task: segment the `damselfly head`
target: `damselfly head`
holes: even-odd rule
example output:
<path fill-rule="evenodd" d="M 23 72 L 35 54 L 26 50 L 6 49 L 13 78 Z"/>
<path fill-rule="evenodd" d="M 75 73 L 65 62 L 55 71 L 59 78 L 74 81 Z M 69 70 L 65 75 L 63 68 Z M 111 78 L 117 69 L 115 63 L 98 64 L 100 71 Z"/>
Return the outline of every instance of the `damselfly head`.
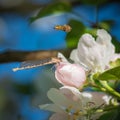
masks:
<path fill-rule="evenodd" d="M 54 28 L 54 29 L 59 30 L 65 31 L 66 32 L 70 32 L 72 28 L 70 27 L 72 26 L 66 25 L 56 25 Z"/>

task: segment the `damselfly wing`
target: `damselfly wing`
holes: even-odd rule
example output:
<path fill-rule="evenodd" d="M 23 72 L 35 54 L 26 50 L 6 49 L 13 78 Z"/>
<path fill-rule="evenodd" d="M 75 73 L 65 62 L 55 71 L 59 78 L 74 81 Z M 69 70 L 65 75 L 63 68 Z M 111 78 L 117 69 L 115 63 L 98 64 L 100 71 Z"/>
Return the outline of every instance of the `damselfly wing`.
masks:
<path fill-rule="evenodd" d="M 20 67 L 14 68 L 13 67 L 13 71 L 15 71 L 27 69 L 33 68 L 37 67 L 51 64 L 55 64 L 61 62 L 61 59 L 56 57 L 50 57 L 52 58 L 48 58 L 40 60 L 30 61 L 26 61 L 21 63 Z"/>

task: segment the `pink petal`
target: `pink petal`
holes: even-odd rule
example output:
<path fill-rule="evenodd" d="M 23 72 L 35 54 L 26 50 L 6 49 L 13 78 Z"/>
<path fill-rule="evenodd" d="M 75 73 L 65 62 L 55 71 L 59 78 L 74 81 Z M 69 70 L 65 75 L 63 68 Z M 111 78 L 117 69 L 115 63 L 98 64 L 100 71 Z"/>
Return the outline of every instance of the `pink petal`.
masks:
<path fill-rule="evenodd" d="M 58 81 L 59 82 L 64 85 L 66 86 L 70 86 L 79 88 L 83 87 L 84 83 L 86 79 L 86 77 L 84 69 L 80 66 L 76 64 L 71 64 L 66 62 L 66 63 L 61 62 L 61 63 L 56 66 L 55 76 Z"/>

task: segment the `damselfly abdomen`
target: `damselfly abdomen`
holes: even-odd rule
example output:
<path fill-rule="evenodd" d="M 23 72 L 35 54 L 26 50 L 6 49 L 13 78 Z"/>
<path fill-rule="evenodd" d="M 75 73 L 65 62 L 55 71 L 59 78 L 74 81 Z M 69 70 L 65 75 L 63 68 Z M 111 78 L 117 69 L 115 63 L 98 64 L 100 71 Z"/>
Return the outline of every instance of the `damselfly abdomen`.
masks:
<path fill-rule="evenodd" d="M 26 61 L 21 63 L 20 67 L 14 68 L 13 67 L 13 71 L 15 71 L 27 69 L 33 68 L 37 67 L 51 64 L 55 64 L 61 62 L 61 59 L 56 57 L 50 57 L 52 58 L 48 58 L 40 60 L 30 61 Z"/>

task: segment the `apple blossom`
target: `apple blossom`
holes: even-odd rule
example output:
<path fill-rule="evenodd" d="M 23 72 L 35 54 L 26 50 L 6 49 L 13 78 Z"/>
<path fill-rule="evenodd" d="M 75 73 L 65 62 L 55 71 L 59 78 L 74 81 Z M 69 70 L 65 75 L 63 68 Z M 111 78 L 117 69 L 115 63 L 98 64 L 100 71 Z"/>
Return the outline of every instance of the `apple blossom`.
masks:
<path fill-rule="evenodd" d="M 73 87 L 64 86 L 58 90 L 54 88 L 51 88 L 48 92 L 48 98 L 54 103 L 50 104 L 40 105 L 40 108 L 45 110 L 49 110 L 50 111 L 55 112 L 50 118 L 50 120 L 78 120 L 78 119 L 82 120 L 86 120 L 86 118 L 85 114 L 87 114 L 87 111 L 93 109 L 91 108 L 96 108 L 104 104 L 104 105 L 108 105 L 110 101 L 111 97 L 103 93 L 97 92 L 79 92 L 79 90 Z M 104 113 L 95 114 L 95 113 L 93 114 L 89 117 L 93 119 L 91 120 L 95 120 L 103 114 Z"/>
<path fill-rule="evenodd" d="M 108 66 L 109 63 L 111 59 L 114 54 L 115 50 L 114 46 L 111 42 L 111 37 L 104 29 L 100 29 L 98 30 L 97 31 L 97 37 L 95 41 L 95 38 L 91 36 L 93 35 L 91 35 L 87 33 L 81 36 L 81 37 L 79 41 L 77 49 L 73 50 L 71 53 L 70 58 L 76 62 L 74 63 L 82 63 L 89 67 L 88 68 L 92 70 L 92 72 L 103 71 L 105 70 L 106 66 Z"/>
<path fill-rule="evenodd" d="M 60 83 L 66 86 L 70 86 L 78 88 L 82 88 L 83 87 L 86 80 L 86 76 L 85 71 L 81 66 L 77 64 L 73 64 L 66 62 L 61 62 L 56 65 L 55 76 L 59 83 Z"/>

